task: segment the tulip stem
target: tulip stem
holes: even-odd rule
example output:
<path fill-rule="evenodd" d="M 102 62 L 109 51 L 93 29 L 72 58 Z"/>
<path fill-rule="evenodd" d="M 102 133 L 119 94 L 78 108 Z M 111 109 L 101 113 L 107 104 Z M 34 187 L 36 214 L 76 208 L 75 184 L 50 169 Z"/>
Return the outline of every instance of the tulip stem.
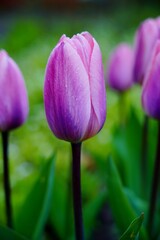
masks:
<path fill-rule="evenodd" d="M 142 146 L 141 165 L 142 182 L 142 188 L 144 192 L 146 188 L 145 189 L 146 184 L 147 172 L 147 153 L 148 145 L 147 147 L 148 143 L 148 127 L 149 119 L 147 115 L 145 115 L 144 118 L 142 133 Z"/>
<path fill-rule="evenodd" d="M 72 178 L 73 196 L 73 200 L 74 214 L 75 228 L 76 240 L 84 240 L 84 233 L 82 217 L 82 208 L 81 189 L 81 178 L 80 169 L 81 151 L 81 143 L 73 143 L 71 144 L 72 148 Z"/>
<path fill-rule="evenodd" d="M 152 237 L 152 231 L 154 223 L 154 220 L 156 205 L 158 191 L 158 187 L 160 171 L 160 123 L 159 121 L 158 130 L 158 136 L 157 149 L 155 162 L 153 176 L 151 188 L 151 192 L 149 206 L 148 218 L 147 227 L 149 234 L 150 237 Z"/>
<path fill-rule="evenodd" d="M 3 164 L 4 180 L 4 184 L 5 200 L 6 210 L 7 226 L 11 228 L 13 227 L 12 222 L 12 215 L 11 198 L 10 180 L 9 177 L 9 167 L 8 150 L 8 143 L 9 135 L 7 131 L 3 132 L 2 133 L 2 139 L 3 157 Z"/>

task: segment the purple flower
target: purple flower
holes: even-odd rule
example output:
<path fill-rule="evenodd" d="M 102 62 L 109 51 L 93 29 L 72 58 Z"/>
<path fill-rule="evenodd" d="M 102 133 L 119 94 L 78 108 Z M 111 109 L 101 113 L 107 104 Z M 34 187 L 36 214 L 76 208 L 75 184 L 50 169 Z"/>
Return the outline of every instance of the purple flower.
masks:
<path fill-rule="evenodd" d="M 146 19 L 140 26 L 137 31 L 135 41 L 135 52 L 134 71 L 134 81 L 141 84 L 143 82 L 146 70 L 147 70 L 148 64 L 150 60 L 154 46 L 157 40 L 159 39 L 160 35 L 160 27 L 159 20 L 158 18 L 156 19 Z"/>
<path fill-rule="evenodd" d="M 159 119 L 160 121 L 160 40 L 157 40 L 157 42 L 153 51 L 153 53 L 152 58 L 148 67 L 148 71 L 145 78 L 142 90 L 142 105 L 144 109 L 144 110 L 147 114 L 148 115 L 156 119 Z"/>
<path fill-rule="evenodd" d="M 104 124 L 106 116 L 106 97 L 104 77 L 100 48 L 95 40 L 88 32 L 86 32 L 75 35 L 71 39 L 63 35 L 56 47 L 52 51 L 47 64 L 45 77 L 44 96 L 45 109 L 48 122 L 51 129 L 56 136 L 61 139 L 72 142 L 80 142 L 97 134 Z"/>
<path fill-rule="evenodd" d="M 133 83 L 133 51 L 131 47 L 127 44 L 123 43 L 124 44 L 119 44 L 116 48 L 111 54 L 109 60 L 107 72 L 107 81 L 109 86 L 113 89 L 121 92 L 124 91 L 125 91 L 131 87 Z"/>
<path fill-rule="evenodd" d="M 26 89 L 23 77 L 17 65 L 8 55 L 4 50 L 1 50 L 0 53 L 0 130 L 3 131 L 7 131 L 15 128 L 23 124 L 28 114 L 28 101 Z"/>

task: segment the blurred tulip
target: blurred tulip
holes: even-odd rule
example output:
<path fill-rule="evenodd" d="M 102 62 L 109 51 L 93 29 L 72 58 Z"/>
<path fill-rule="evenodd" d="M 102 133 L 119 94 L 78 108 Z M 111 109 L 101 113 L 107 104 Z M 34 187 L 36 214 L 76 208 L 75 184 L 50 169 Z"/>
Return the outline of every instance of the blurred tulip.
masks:
<path fill-rule="evenodd" d="M 135 41 L 135 51 L 134 70 L 134 82 L 142 84 L 142 82 L 143 82 L 146 70 L 147 70 L 148 64 L 150 60 L 154 46 L 156 42 L 160 37 L 160 26 L 158 18 L 156 19 L 146 19 L 140 26 L 137 31 Z"/>
<path fill-rule="evenodd" d="M 133 51 L 131 47 L 127 44 L 123 43 L 124 44 L 119 44 L 113 52 L 111 53 L 108 65 L 107 76 L 108 85 L 113 89 L 118 91 L 121 92 L 125 91 L 131 87 L 133 83 Z"/>
<path fill-rule="evenodd" d="M 160 119 L 160 40 L 157 40 L 157 42 L 153 51 L 153 53 L 151 61 L 148 67 L 148 71 L 145 78 L 142 90 L 142 105 L 144 109 L 144 110 L 147 114 L 148 115 L 153 118 Z"/>
<path fill-rule="evenodd" d="M 94 38 L 87 32 L 83 32 L 72 37 L 71 39 L 63 35 L 56 47 L 52 51 L 47 64 L 45 77 L 44 94 L 45 109 L 48 122 L 51 129 L 56 136 L 61 139 L 72 142 L 80 142 L 95 135 L 102 127 L 105 121 L 106 115 L 106 97 L 104 77 L 100 48 Z"/>
<path fill-rule="evenodd" d="M 23 77 L 21 72 L 17 65 L 8 55 L 5 50 L 1 50 L 0 53 L 0 107 L 0 131 L 7 131 L 15 128 L 23 124 L 28 114 L 28 100 L 27 93 Z"/>

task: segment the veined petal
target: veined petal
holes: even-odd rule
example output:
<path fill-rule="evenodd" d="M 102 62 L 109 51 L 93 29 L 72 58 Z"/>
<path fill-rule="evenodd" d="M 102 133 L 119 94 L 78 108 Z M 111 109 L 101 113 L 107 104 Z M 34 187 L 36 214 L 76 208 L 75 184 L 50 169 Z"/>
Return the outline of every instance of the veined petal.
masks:
<path fill-rule="evenodd" d="M 86 133 L 86 138 L 90 137 L 96 134 L 102 127 L 105 121 L 106 117 L 106 94 L 105 87 L 104 74 L 102 62 L 102 58 L 99 46 L 95 40 L 93 40 L 94 42 L 92 53 L 90 61 L 89 76 L 90 90 L 91 96 L 91 108 L 92 108 L 90 120 L 88 127 L 88 131 Z"/>
<path fill-rule="evenodd" d="M 91 59 L 92 50 L 91 45 L 90 47 L 89 43 L 85 37 L 81 34 L 76 34 L 78 35 L 73 36 L 72 40 L 76 48 L 77 52 L 80 56 L 81 60 L 82 60 L 87 72 L 89 71 L 90 57 Z"/>
<path fill-rule="evenodd" d="M 50 127 L 56 136 L 61 139 L 73 142 L 79 142 L 83 137 L 85 133 L 87 128 L 91 110 L 90 91 L 89 84 L 88 75 L 80 57 L 77 53 L 75 49 L 67 42 L 62 42 L 59 47 L 54 50 L 53 51 L 49 59 L 46 70 L 45 81 L 45 87 L 44 94 L 46 114 Z"/>

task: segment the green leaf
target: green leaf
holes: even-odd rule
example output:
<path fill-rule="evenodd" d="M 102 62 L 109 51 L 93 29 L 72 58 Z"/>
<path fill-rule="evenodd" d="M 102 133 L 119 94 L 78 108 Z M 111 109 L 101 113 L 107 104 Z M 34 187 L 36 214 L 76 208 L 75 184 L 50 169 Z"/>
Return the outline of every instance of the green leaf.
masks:
<path fill-rule="evenodd" d="M 135 240 L 139 232 L 143 222 L 144 218 L 144 214 L 143 213 L 140 215 L 141 216 L 137 218 L 132 221 L 128 228 L 125 232 L 121 237 L 120 240 Z"/>
<path fill-rule="evenodd" d="M 141 185 L 141 156 L 142 134 L 142 125 L 137 116 L 134 110 L 135 109 L 131 109 L 130 114 L 127 119 L 127 123 L 123 128 L 118 126 L 115 130 L 113 136 L 113 151 L 115 155 L 117 158 L 117 165 L 121 176 L 123 181 L 126 186 L 134 191 L 137 195 L 141 196 L 142 192 Z M 136 135 L 135 132 L 135 128 L 136 130 Z M 136 173 L 136 178 L 135 175 L 135 171 Z"/>
<path fill-rule="evenodd" d="M 134 211 L 131 206 L 124 192 L 122 184 L 118 173 L 115 165 L 113 161 L 112 161 L 110 157 L 107 162 L 107 184 L 108 196 L 111 208 L 116 222 L 121 232 L 125 232 L 124 231 L 130 223 L 136 216 Z"/>
<path fill-rule="evenodd" d="M 43 231 L 44 226 L 47 220 L 51 204 L 54 173 L 54 158 L 52 158 L 45 164 L 37 180 L 26 198 L 24 204 L 23 204 L 15 223 L 17 231 L 30 238 L 31 239 L 35 240 L 39 240 L 41 235 Z"/>
<path fill-rule="evenodd" d="M 107 162 L 107 185 L 108 197 L 111 209 L 112 209 L 113 216 L 117 225 L 118 229 L 119 229 L 121 234 L 122 234 L 129 225 L 136 217 L 136 213 L 130 203 L 126 195 L 118 173 L 115 165 L 111 158 L 109 158 Z M 147 237 L 145 229 L 142 230 L 143 239 L 147 239 Z"/>
<path fill-rule="evenodd" d="M 67 239 L 68 237 L 72 232 L 73 225 L 72 202 L 72 196 L 71 179 L 70 166 L 65 166 L 65 171 L 63 167 L 59 169 L 56 163 L 55 179 L 54 177 L 53 195 L 54 197 L 50 213 L 49 219 L 59 238 L 62 239 Z"/>
<path fill-rule="evenodd" d="M 28 240 L 28 239 L 22 236 L 16 232 L 9 228 L 4 226 L 0 225 L 0 239 L 3 240 Z"/>
<path fill-rule="evenodd" d="M 95 226 L 96 221 L 98 213 L 99 213 L 102 207 L 102 206 L 106 200 L 106 192 L 100 192 L 98 195 L 87 204 L 84 207 L 84 222 L 86 238 L 88 239 L 91 234 L 92 233 Z"/>

